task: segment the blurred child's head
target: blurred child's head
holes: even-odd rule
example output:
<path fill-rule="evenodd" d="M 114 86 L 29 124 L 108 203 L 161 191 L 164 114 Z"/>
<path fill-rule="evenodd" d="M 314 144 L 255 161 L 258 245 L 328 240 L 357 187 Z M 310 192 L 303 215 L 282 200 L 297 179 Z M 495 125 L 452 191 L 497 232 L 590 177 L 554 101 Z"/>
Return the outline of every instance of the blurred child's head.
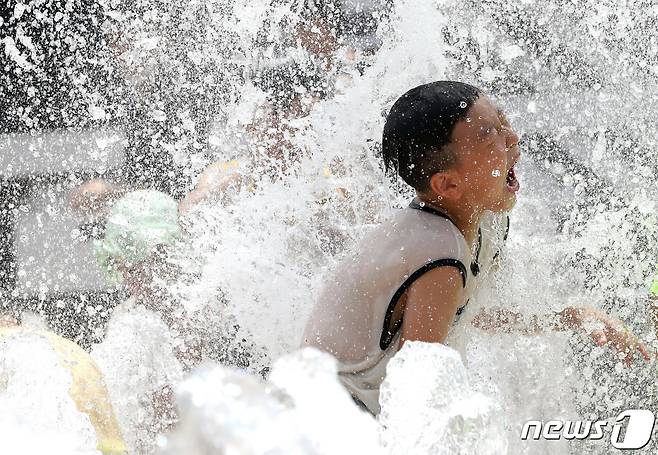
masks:
<path fill-rule="evenodd" d="M 123 284 L 131 295 L 136 296 L 148 291 L 152 284 L 154 275 L 166 268 L 166 248 L 174 243 L 182 235 L 178 222 L 178 204 L 174 199 L 160 192 L 151 190 L 138 190 L 127 194 L 115 203 L 107 220 L 104 239 L 95 243 L 95 251 L 97 259 L 112 281 Z"/>
<path fill-rule="evenodd" d="M 299 17 L 299 22 L 295 28 L 295 35 L 300 44 L 309 52 L 319 57 L 328 57 L 339 48 L 345 25 L 343 6 L 341 0 L 302 0 L 291 5 L 291 10 Z"/>
<path fill-rule="evenodd" d="M 512 209 L 519 186 L 514 171 L 514 166 L 520 155 L 518 147 L 518 137 L 507 121 L 505 116 L 480 89 L 467 84 L 451 81 L 438 81 L 411 89 L 397 100 L 389 112 L 383 132 L 382 147 L 384 163 L 387 170 L 395 170 L 402 179 L 416 190 L 419 195 L 445 205 L 459 206 L 464 209 L 502 211 Z"/>

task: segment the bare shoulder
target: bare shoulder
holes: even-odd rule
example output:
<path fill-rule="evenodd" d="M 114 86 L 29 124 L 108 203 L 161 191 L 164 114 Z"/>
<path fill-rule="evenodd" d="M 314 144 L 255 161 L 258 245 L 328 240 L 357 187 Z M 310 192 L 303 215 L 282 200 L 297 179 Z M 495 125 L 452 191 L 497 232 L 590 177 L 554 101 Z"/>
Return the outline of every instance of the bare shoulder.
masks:
<path fill-rule="evenodd" d="M 450 266 L 439 266 L 428 271 L 415 280 L 406 293 L 404 304 L 404 316 L 402 328 L 402 341 L 413 340 L 432 342 L 443 342 L 447 336 L 459 307 L 463 305 L 464 296 L 463 291 L 463 280 L 462 273 L 458 268 Z"/>

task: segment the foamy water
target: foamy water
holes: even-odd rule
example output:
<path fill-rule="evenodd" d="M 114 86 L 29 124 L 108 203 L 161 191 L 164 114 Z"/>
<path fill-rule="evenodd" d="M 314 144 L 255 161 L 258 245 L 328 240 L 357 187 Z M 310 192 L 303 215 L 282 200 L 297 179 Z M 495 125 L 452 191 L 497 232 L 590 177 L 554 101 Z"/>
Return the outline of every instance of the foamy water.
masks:
<path fill-rule="evenodd" d="M 182 268 L 182 278 L 170 286 L 188 317 L 188 333 L 172 334 L 156 315 L 144 310 L 114 316 L 104 342 L 92 350 L 105 375 L 124 436 L 134 453 L 187 454 L 275 454 L 398 453 L 531 454 L 608 453 L 607 442 L 521 441 L 519 435 L 526 420 L 609 418 L 628 408 L 656 409 L 656 366 L 636 363 L 633 369 L 623 368 L 608 348 L 593 348 L 586 336 L 558 333 L 534 336 L 484 333 L 468 324 L 480 307 L 501 307 L 527 314 L 545 314 L 571 306 L 594 305 L 618 316 L 650 346 L 658 347 L 648 320 L 647 288 L 657 259 L 657 134 L 654 125 L 658 73 L 655 32 L 649 19 L 658 16 L 657 7 L 613 2 L 515 2 L 397 1 L 389 19 L 380 21 L 378 35 L 383 43 L 361 75 L 349 62 L 340 67 L 346 77 L 332 96 L 313 105 L 308 116 L 286 121 L 288 150 L 299 157 L 283 169 L 265 153 L 262 137 L 246 132 L 266 95 L 248 81 L 255 68 L 277 58 L 275 43 L 256 48 L 258 30 L 267 29 L 271 42 L 279 40 L 287 7 L 270 9 L 264 0 L 245 2 L 203 2 L 213 14 L 201 15 L 211 33 L 189 45 L 203 65 L 225 65 L 221 119 L 211 130 L 210 150 L 205 154 L 185 145 L 178 148 L 177 161 L 192 174 L 211 161 L 236 159 L 252 180 L 228 205 L 208 203 L 185 219 L 187 236 L 171 255 Z M 332 359 L 312 351 L 296 352 L 304 324 L 325 278 L 342 254 L 351 253 L 362 234 L 408 200 L 409 190 L 383 176 L 377 153 L 385 113 L 395 99 L 411 87 L 447 77 L 483 86 L 506 111 L 513 125 L 525 136 L 518 174 L 522 185 L 501 267 L 485 290 L 473 300 L 444 347 L 410 343 L 391 363 L 380 422 L 361 412 L 338 384 Z M 124 56 L 128 64 L 175 64 L 167 59 L 180 48 L 154 45 L 151 40 L 158 35 L 178 44 L 185 41 L 186 29 L 164 31 L 132 21 L 126 32 L 140 44 Z M 173 352 L 183 339 L 203 340 L 205 365 L 185 374 Z M 153 414 L 152 395 L 176 387 L 180 422 L 172 429 L 171 414 Z M 45 396 L 23 401 L 26 392 L 5 386 L 0 397 L 12 410 L 35 409 Z M 65 407 L 66 380 L 43 352 L 42 368 L 57 377 L 52 394 Z M 87 426 L 71 408 L 52 419 L 81 435 Z M 68 440 L 59 432 L 68 453 L 93 453 L 95 441 Z M 297 47 L 283 56 L 303 62 L 309 57 Z M 655 442 L 645 447 L 641 453 L 655 453 Z M 15 379 L 29 386 L 28 373 Z"/>
<path fill-rule="evenodd" d="M 78 410 L 76 404 L 68 393 L 73 381 L 69 370 L 65 368 L 50 342 L 44 335 L 28 330 L 4 337 L 0 342 L 0 433 L 4 450 L 8 453 L 22 453 L 32 455 L 48 453 L 57 454 L 69 453 L 83 455 L 94 455 L 100 453 L 96 449 L 97 437 L 88 416 Z"/>

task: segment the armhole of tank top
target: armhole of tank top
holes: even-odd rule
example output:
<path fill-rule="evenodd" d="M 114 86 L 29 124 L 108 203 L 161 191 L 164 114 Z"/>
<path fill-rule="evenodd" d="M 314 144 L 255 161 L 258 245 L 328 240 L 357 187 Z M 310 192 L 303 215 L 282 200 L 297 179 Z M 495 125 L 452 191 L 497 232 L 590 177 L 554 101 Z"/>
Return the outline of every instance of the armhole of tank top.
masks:
<path fill-rule="evenodd" d="M 510 228 L 510 218 L 508 214 L 506 217 L 506 222 L 505 233 L 503 238 L 503 242 L 507 240 Z"/>
<path fill-rule="evenodd" d="M 478 228 L 478 243 L 474 261 L 471 262 L 470 267 L 472 274 L 475 277 L 479 275 L 480 269 L 480 255 L 482 247 L 482 232 L 480 228 Z"/>
<path fill-rule="evenodd" d="M 462 262 L 456 259 L 449 258 L 445 258 L 432 261 L 427 263 L 418 269 L 409 276 L 396 291 L 390 301 L 386 311 L 379 345 L 382 350 L 386 350 L 390 345 L 401 326 L 403 318 L 398 321 L 389 331 L 389 326 L 397 304 L 399 300 L 412 284 L 421 276 L 429 271 L 439 267 L 456 267 L 462 276 L 463 287 L 466 287 L 467 272 L 466 268 Z"/>
<path fill-rule="evenodd" d="M 506 219 L 505 232 L 503 238 L 503 244 L 507 240 L 510 228 L 510 218 L 507 214 Z M 502 246 L 501 246 L 494 255 L 491 261 L 495 261 L 500 255 Z"/>

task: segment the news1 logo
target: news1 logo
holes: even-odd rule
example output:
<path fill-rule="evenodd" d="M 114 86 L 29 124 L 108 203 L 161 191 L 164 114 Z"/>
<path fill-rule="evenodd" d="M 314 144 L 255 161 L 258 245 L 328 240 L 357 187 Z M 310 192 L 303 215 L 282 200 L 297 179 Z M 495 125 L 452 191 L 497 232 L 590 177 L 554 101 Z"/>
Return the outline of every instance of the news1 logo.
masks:
<path fill-rule="evenodd" d="M 562 439 L 571 440 L 582 440 L 586 439 L 597 440 L 603 439 L 611 423 L 607 421 L 572 421 L 552 420 L 545 423 L 535 420 L 530 420 L 524 424 L 521 434 L 521 440 L 535 439 L 556 440 Z M 647 445 L 651 438 L 655 423 L 655 415 L 651 410 L 632 409 L 621 412 L 616 418 L 611 431 L 610 440 L 613 447 L 622 450 L 640 449 Z M 621 432 L 625 427 L 625 432 Z"/>

